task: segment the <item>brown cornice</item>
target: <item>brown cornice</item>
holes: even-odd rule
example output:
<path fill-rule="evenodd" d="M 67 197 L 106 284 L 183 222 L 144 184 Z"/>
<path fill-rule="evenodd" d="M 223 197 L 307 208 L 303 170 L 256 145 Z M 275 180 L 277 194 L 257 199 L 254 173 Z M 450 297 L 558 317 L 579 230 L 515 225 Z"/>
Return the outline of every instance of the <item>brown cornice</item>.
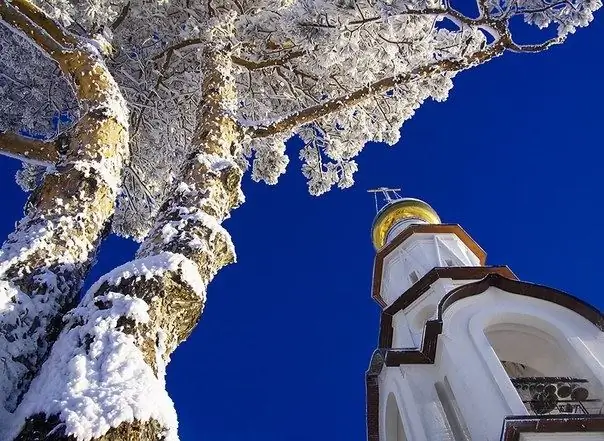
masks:
<path fill-rule="evenodd" d="M 367 437 L 368 441 L 379 441 L 379 390 L 378 377 L 384 366 L 384 355 L 385 351 L 378 349 L 373 353 L 368 370 L 367 370 L 365 375 L 366 383 L 366 423 Z"/>
<path fill-rule="evenodd" d="M 465 266 L 461 267 L 436 267 L 427 273 L 382 312 L 393 315 L 409 306 L 425 292 L 429 289 L 431 285 L 440 279 L 465 280 L 477 280 L 482 279 L 490 274 L 499 274 L 511 279 L 517 280 L 516 276 L 508 266 L 486 266 L 474 267 Z"/>
<path fill-rule="evenodd" d="M 533 415 L 509 416 L 505 418 L 500 439 L 502 441 L 519 441 L 521 433 L 543 433 L 604 432 L 604 415 L 576 415 Z"/>
<path fill-rule="evenodd" d="M 504 273 L 508 267 L 483 268 L 490 271 L 482 280 L 464 285 L 451 291 L 439 302 L 437 319 L 427 321 L 421 348 L 405 349 L 391 349 L 392 339 L 392 316 L 384 310 L 381 317 L 380 348 L 374 352 L 366 376 L 366 389 L 367 437 L 368 441 L 379 441 L 379 392 L 378 377 L 384 366 L 399 366 L 403 364 L 434 364 L 438 340 L 443 327 L 443 315 L 447 308 L 457 301 L 475 295 L 479 295 L 492 286 L 496 287 L 506 292 L 549 301 L 576 312 L 604 331 L 604 315 L 594 307 L 562 291 L 540 285 L 523 282 L 505 277 L 494 269 Z M 521 432 L 593 432 L 604 431 L 604 416 L 588 415 L 566 415 L 561 417 L 537 416 L 506 417 L 502 434 L 501 441 L 518 441 Z M 474 269 L 466 267 L 456 268 L 436 268 L 432 271 L 459 269 Z M 397 311 L 405 307 L 402 301 Z M 418 290 L 417 297 L 426 290 Z"/>
<path fill-rule="evenodd" d="M 438 267 L 431 270 L 407 290 L 396 300 L 382 312 L 381 319 L 379 342 L 379 347 L 386 348 L 391 347 L 392 341 L 392 317 L 398 312 L 404 309 L 410 305 L 429 289 L 431 285 L 440 279 L 467 280 L 476 280 L 481 279 L 489 274 L 496 273 L 512 279 L 516 279 L 514 273 L 506 266 L 497 266 L 493 267 Z"/>
<path fill-rule="evenodd" d="M 372 296 L 383 308 L 387 308 L 386 304 L 380 295 L 383 267 L 383 263 L 386 256 L 413 234 L 427 233 L 436 234 L 445 234 L 449 233 L 454 234 L 478 257 L 481 265 L 484 265 L 486 261 L 486 253 L 469 235 L 460 225 L 454 224 L 420 224 L 413 225 L 405 229 L 388 244 L 380 249 L 376 254 L 374 265 Z"/>
<path fill-rule="evenodd" d="M 595 325 L 600 331 L 604 331 L 604 317 L 601 311 L 587 303 L 569 294 L 559 290 L 541 285 L 509 279 L 498 274 L 490 274 L 482 280 L 459 287 L 448 293 L 440 302 L 438 308 L 438 317 L 442 320 L 442 315 L 446 309 L 455 302 L 464 298 L 480 294 L 485 291 L 490 287 L 496 287 L 506 292 L 535 298 L 555 303 L 580 315 Z"/>
<path fill-rule="evenodd" d="M 428 356 L 428 361 L 433 362 L 438 335 L 442 329 L 442 318 L 445 311 L 456 301 L 482 293 L 490 287 L 496 287 L 506 292 L 539 299 L 555 303 L 580 315 L 595 325 L 599 330 L 604 331 L 604 315 L 597 309 L 585 302 L 573 296 L 562 291 L 544 286 L 511 279 L 503 276 L 497 270 L 503 267 L 484 268 L 491 271 L 481 280 L 461 286 L 448 293 L 439 301 L 437 319 L 428 321 L 424 330 L 424 336 L 421 349 L 403 350 L 396 350 L 396 355 L 391 355 L 393 361 L 387 365 L 413 364 L 423 357 Z M 379 345 L 383 349 L 390 349 L 392 345 L 392 338 L 393 334 L 392 321 L 393 315 L 401 309 L 397 309 L 391 314 L 384 310 L 381 317 Z M 437 329 L 433 322 L 440 323 L 439 332 L 435 334 L 432 330 Z M 417 355 L 418 352 L 422 353 L 421 357 Z M 469 267 L 458 267 L 460 269 Z"/>
<path fill-rule="evenodd" d="M 437 337 L 442 331 L 442 322 L 436 320 L 427 322 L 424 341 L 421 349 L 398 350 L 388 349 L 378 349 L 373 353 L 370 364 L 365 376 L 366 382 L 366 419 L 367 441 L 379 441 L 379 434 L 380 420 L 379 409 L 380 395 L 378 378 L 384 367 L 385 366 L 397 366 L 401 364 L 433 364 L 435 359 Z"/>

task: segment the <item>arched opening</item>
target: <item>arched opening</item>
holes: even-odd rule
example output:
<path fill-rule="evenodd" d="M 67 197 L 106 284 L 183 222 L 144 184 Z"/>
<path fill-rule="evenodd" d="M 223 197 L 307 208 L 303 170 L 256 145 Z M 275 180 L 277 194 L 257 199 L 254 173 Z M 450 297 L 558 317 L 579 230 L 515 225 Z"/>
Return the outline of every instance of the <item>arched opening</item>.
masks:
<path fill-rule="evenodd" d="M 530 414 L 602 414 L 602 395 L 601 386 L 582 364 L 574 351 L 567 341 L 557 341 L 553 336 L 534 327 L 520 324 L 500 324 L 488 328 L 484 333 Z"/>
<path fill-rule="evenodd" d="M 573 364 L 565 352 L 552 336 L 536 328 L 518 324 L 504 324 L 490 327 L 485 333 L 493 349 L 509 375 L 515 377 L 550 376 L 571 376 L 575 374 Z"/>
<path fill-rule="evenodd" d="M 385 426 L 386 430 L 386 441 L 407 441 L 404 430 L 400 414 L 396 400 L 393 394 L 391 392 L 387 399 L 386 408 L 386 422 Z"/>

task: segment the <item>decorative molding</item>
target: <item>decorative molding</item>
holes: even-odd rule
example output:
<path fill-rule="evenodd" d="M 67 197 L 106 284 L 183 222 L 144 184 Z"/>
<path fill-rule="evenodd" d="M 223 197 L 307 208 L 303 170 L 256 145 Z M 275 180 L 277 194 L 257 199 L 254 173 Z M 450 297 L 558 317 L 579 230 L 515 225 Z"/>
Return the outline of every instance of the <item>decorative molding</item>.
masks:
<path fill-rule="evenodd" d="M 504 419 L 500 441 L 519 441 L 522 433 L 569 433 L 604 432 L 604 415 L 576 415 L 533 415 L 509 416 Z"/>
<path fill-rule="evenodd" d="M 512 279 L 517 279 L 513 272 L 506 266 L 496 266 L 492 267 L 438 267 L 434 268 L 423 276 L 420 280 L 413 285 L 388 307 L 382 310 L 380 324 L 379 347 L 384 348 L 390 348 L 392 345 L 393 330 L 392 325 L 393 316 L 400 311 L 403 310 L 409 306 L 422 295 L 429 290 L 430 286 L 440 279 L 465 280 L 478 280 L 483 278 L 489 274 L 496 273 Z"/>
<path fill-rule="evenodd" d="M 378 377 L 384 366 L 384 350 L 376 349 L 371 358 L 370 365 L 365 375 L 366 391 L 366 419 L 367 441 L 379 441 L 379 432 L 380 422 L 379 405 L 380 399 Z"/>
<path fill-rule="evenodd" d="M 604 315 L 599 310 L 577 298 L 560 290 L 526 282 L 518 281 L 508 267 L 456 267 L 454 268 L 435 268 L 427 274 L 381 314 L 380 347 L 373 354 L 369 368 L 366 373 L 366 393 L 367 437 L 368 441 L 379 441 L 379 392 L 378 377 L 385 366 L 390 367 L 406 364 L 433 364 L 435 360 L 438 338 L 443 328 L 443 314 L 452 305 L 459 300 L 483 293 L 490 287 L 496 287 L 505 292 L 539 299 L 555 303 L 565 308 L 573 310 L 604 332 Z M 476 277 L 482 270 L 483 276 L 481 280 L 453 289 L 439 301 L 437 319 L 426 322 L 421 348 L 403 349 L 392 349 L 392 318 L 395 313 L 403 309 L 424 293 L 434 281 L 443 278 L 459 279 Z M 501 441 L 518 441 L 521 432 L 593 432 L 604 431 L 604 416 L 596 415 L 559 417 L 546 415 L 546 416 L 515 416 L 505 418 Z M 501 274 L 511 274 L 513 279 Z"/>
<path fill-rule="evenodd" d="M 482 280 L 459 287 L 448 293 L 440 302 L 438 308 L 438 317 L 442 320 L 442 315 L 447 308 L 457 301 L 468 297 L 480 294 L 485 291 L 490 287 L 495 287 L 509 293 L 535 298 L 554 303 L 571 310 L 582 316 L 596 326 L 600 331 L 604 331 L 604 316 L 601 311 L 587 303 L 563 291 L 541 285 L 509 279 L 497 274 L 490 274 Z"/>
<path fill-rule="evenodd" d="M 384 309 L 388 306 L 380 294 L 382 281 L 384 259 L 398 246 L 414 234 L 455 234 L 479 259 L 481 265 L 485 265 L 486 259 L 486 253 L 469 235 L 460 225 L 454 224 L 420 224 L 410 226 L 404 230 L 398 235 L 387 245 L 380 249 L 376 254 L 374 266 L 372 289 L 372 298 Z"/>

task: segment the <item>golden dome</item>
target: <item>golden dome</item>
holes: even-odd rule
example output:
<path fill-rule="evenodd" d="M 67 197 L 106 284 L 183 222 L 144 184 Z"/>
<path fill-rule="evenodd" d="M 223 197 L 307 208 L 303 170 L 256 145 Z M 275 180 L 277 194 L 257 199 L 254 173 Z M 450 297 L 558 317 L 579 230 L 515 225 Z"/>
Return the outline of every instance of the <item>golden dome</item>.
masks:
<path fill-rule="evenodd" d="M 410 219 L 418 219 L 430 224 L 441 224 L 439 216 L 430 205 L 420 200 L 412 198 L 402 198 L 391 202 L 384 206 L 377 214 L 372 227 L 372 239 L 375 250 L 379 249 L 385 245 L 388 232 L 395 224 L 403 220 Z"/>

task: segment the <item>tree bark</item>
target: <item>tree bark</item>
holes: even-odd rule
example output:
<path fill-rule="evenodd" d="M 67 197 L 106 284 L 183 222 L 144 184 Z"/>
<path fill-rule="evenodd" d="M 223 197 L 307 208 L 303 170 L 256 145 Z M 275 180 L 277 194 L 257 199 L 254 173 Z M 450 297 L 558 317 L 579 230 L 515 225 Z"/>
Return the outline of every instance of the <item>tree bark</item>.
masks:
<path fill-rule="evenodd" d="M 85 114 L 63 138 L 65 142 L 64 150 L 53 172 L 49 173 L 27 201 L 24 218 L 20 220 L 0 251 L 0 409 L 13 412 L 45 359 L 61 328 L 61 318 L 74 304 L 100 241 L 108 230 L 121 178 L 122 167 L 128 156 L 127 111 L 117 85 L 109 73 L 96 49 L 87 41 L 82 41 L 67 33 L 26 0 L 14 0 L 10 3 L 0 0 L 0 18 L 10 26 L 28 36 L 58 64 L 63 73 L 70 79 Z"/>
<path fill-rule="evenodd" d="M 206 287 L 221 267 L 236 260 L 230 237 L 220 224 L 242 200 L 241 185 L 242 171 L 233 159 L 243 133 L 232 117 L 229 106 L 235 96 L 234 82 L 231 73 L 231 54 L 226 48 L 205 48 L 203 96 L 193 141 L 193 151 L 181 172 L 180 179 L 161 208 L 153 228 L 139 249 L 136 259 L 104 276 L 90 289 L 78 307 L 70 313 L 70 319 L 38 376 L 34 381 L 20 408 L 25 422 L 15 440 L 22 441 L 44 440 L 49 441 L 82 439 L 100 441 L 168 441 L 177 439 L 175 413 L 164 384 L 165 367 L 171 353 L 190 333 L 197 323 L 204 305 Z M 108 358 L 119 359 L 119 365 L 100 361 Z M 61 384 L 53 384 L 53 377 L 61 377 Z M 82 369 L 70 369 L 75 363 Z M 126 379 L 124 371 L 132 373 Z"/>
<path fill-rule="evenodd" d="M 59 158 L 60 139 L 53 142 L 49 142 L 28 138 L 9 132 L 0 132 L 0 154 L 35 164 L 50 166 L 55 164 Z"/>

